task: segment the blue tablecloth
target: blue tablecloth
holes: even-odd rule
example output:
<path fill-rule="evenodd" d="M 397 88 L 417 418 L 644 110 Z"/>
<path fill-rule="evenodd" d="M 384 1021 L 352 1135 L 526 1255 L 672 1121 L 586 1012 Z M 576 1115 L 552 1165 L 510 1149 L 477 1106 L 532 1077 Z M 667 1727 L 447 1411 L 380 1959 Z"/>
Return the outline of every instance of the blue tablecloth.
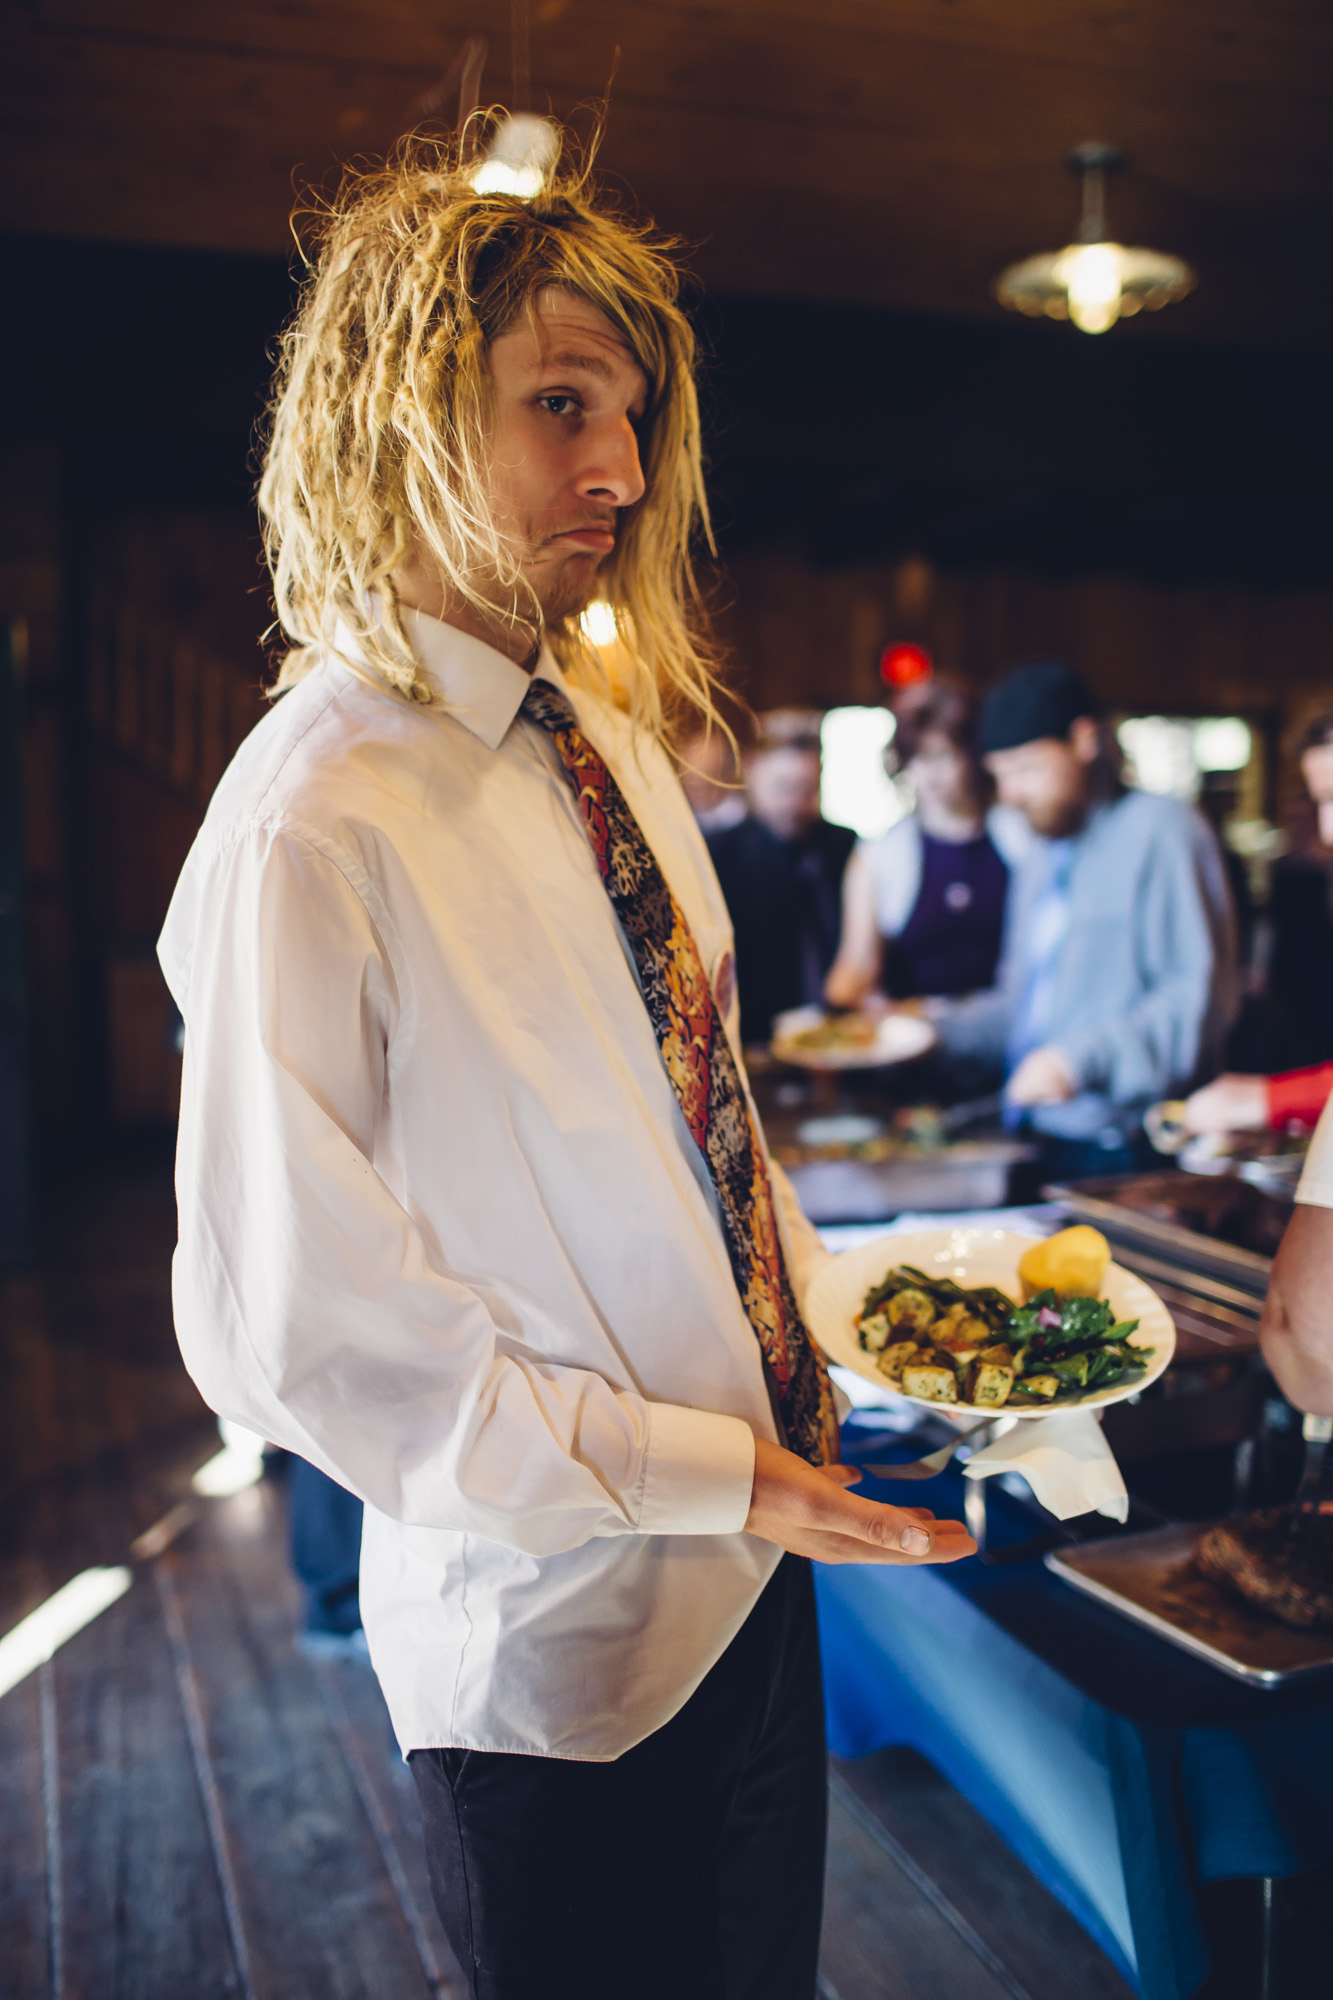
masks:
<path fill-rule="evenodd" d="M 1000 1570 L 972 1561 L 938 1570 L 852 1566 L 817 1570 L 830 1745 L 836 1755 L 857 1756 L 893 1743 L 914 1747 L 975 1804 L 1013 1849 L 1092 1935 L 1146 2000 L 1189 2000 L 1208 1970 L 1194 1890 L 1195 1882 L 1298 1873 L 1333 1858 L 1333 1697 L 1326 1686 L 1295 1695 L 1247 1689 L 1073 1591 L 1035 1561 Z M 1033 1518 L 991 1484 L 991 1546 L 1030 1537 Z M 910 1496 L 944 1514 L 961 1515 L 961 1476 L 951 1474 Z M 906 1488 L 867 1480 L 858 1491 L 903 1502 Z M 844 1455 L 855 1460 L 864 1430 L 848 1424 Z"/>

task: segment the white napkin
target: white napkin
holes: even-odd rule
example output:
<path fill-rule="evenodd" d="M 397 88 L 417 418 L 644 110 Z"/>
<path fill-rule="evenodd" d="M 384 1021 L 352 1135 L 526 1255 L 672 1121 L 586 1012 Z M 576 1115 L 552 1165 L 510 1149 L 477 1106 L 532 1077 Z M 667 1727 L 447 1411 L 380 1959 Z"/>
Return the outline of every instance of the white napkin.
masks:
<path fill-rule="evenodd" d="M 1124 1481 L 1094 1411 L 1073 1409 L 1032 1420 L 1012 1419 L 1012 1428 L 969 1459 L 964 1468 L 966 1477 L 981 1479 L 998 1472 L 1016 1472 L 1026 1479 L 1037 1501 L 1059 1520 L 1069 1519 L 1094 1510 L 1124 1524 L 1128 1515 L 1128 1496 Z"/>

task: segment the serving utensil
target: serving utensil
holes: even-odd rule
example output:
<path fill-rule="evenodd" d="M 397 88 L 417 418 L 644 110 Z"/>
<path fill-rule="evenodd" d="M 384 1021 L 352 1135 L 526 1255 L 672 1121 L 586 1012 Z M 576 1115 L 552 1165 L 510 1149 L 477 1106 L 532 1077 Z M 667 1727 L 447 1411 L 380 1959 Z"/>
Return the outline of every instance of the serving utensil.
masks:
<path fill-rule="evenodd" d="M 939 1126 L 942 1133 L 949 1136 L 983 1120 L 998 1117 L 1004 1107 L 1003 1093 L 994 1092 L 947 1107 L 939 1114 Z"/>
<path fill-rule="evenodd" d="M 1333 1437 L 1333 1418 L 1306 1413 L 1303 1418 L 1304 1462 L 1301 1479 L 1294 1498 L 1291 1526 L 1294 1533 L 1307 1534 L 1320 1514 L 1328 1443 Z"/>
<path fill-rule="evenodd" d="M 1186 1106 L 1184 1100 L 1163 1100 L 1150 1105 L 1143 1117 L 1143 1127 L 1155 1151 L 1169 1157 L 1178 1154 L 1190 1135 L 1185 1121 Z"/>
<path fill-rule="evenodd" d="M 921 1480 L 935 1477 L 948 1466 L 960 1446 L 984 1430 L 988 1430 L 995 1420 L 987 1417 L 983 1422 L 972 1425 L 947 1444 L 916 1460 L 903 1463 L 861 1464 L 861 1470 L 877 1478 L 888 1480 Z"/>

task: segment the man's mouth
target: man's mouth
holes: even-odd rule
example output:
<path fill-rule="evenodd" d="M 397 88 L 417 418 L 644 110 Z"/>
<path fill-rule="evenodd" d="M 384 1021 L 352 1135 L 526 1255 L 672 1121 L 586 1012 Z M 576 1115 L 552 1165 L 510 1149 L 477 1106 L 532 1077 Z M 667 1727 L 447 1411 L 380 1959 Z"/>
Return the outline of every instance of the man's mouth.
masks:
<path fill-rule="evenodd" d="M 577 551 L 600 555 L 610 554 L 615 546 L 615 534 L 613 529 L 599 526 L 587 526 L 568 529 L 550 537 L 550 544 L 570 548 Z"/>

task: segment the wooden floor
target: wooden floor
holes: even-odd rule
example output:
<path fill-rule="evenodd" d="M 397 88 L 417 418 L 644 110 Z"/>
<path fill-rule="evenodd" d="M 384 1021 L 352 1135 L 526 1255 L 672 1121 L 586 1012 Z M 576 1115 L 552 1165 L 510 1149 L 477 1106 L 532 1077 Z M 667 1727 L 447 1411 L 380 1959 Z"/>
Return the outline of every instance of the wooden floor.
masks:
<path fill-rule="evenodd" d="M 409 2000 L 462 1995 L 463 1985 L 430 1905 L 411 1785 L 368 1666 L 310 1661 L 295 1648 L 298 1599 L 285 1565 L 281 1482 L 272 1479 L 222 1501 L 191 1498 L 189 1475 L 217 1446 L 216 1434 L 175 1359 L 169 1317 L 170 1190 L 164 1177 L 139 1177 L 102 1190 L 70 1208 L 58 1252 L 37 1270 L 0 1279 L 0 1392 L 8 1482 L 0 1579 L 0 1632 L 84 1567 L 131 1562 L 135 1579 L 127 1594 L 0 1702 L 0 1992 L 14 2000 Z M 1081 1931 L 954 1791 L 911 1753 L 892 1751 L 832 1771 L 823 2000 L 1126 2000 L 1129 1989 Z"/>

